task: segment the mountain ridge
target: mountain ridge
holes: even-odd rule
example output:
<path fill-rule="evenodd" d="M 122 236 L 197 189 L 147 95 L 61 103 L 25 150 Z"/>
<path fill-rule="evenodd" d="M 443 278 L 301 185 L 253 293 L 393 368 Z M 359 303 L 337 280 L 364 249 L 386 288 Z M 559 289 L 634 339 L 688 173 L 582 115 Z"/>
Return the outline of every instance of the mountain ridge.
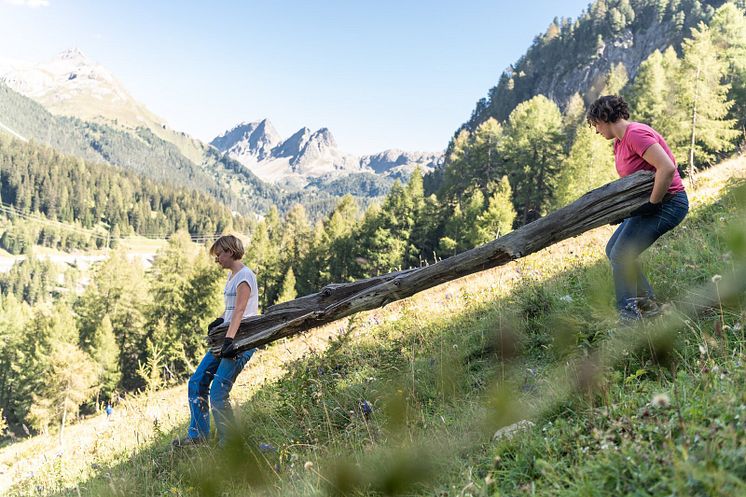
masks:
<path fill-rule="evenodd" d="M 406 180 L 418 166 L 424 173 L 432 171 L 442 163 L 444 154 L 433 152 L 408 152 L 397 149 L 389 149 L 375 154 L 359 156 L 343 152 L 339 147 L 331 131 L 326 126 L 312 132 L 308 127 L 303 127 L 284 140 L 277 135 L 268 118 L 257 121 L 240 123 L 212 140 L 210 144 L 220 152 L 241 163 L 264 181 L 294 188 L 304 188 L 310 185 L 318 185 L 320 179 L 335 180 L 344 175 L 365 173 Z M 268 154 L 266 145 L 273 145 Z"/>

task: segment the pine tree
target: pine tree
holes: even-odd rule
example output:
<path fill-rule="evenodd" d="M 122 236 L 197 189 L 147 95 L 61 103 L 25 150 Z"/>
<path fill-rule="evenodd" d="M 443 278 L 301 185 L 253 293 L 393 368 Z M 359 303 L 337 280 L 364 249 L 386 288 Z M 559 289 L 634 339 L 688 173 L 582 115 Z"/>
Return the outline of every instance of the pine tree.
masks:
<path fill-rule="evenodd" d="M 541 94 L 518 105 L 511 114 L 506 128 L 504 153 L 510 164 L 510 182 L 513 187 L 516 208 L 523 223 L 529 222 L 531 217 L 541 215 L 552 202 L 557 173 L 564 159 L 564 136 L 562 132 L 562 117 L 556 104 Z"/>
<path fill-rule="evenodd" d="M 687 120 L 684 129 L 688 143 L 687 168 L 689 176 L 693 177 L 697 163 L 713 161 L 717 153 L 725 152 L 733 148 L 733 140 L 738 136 L 738 132 L 734 130 L 735 120 L 725 118 L 733 102 L 727 100 L 729 86 L 721 82 L 725 69 L 725 63 L 718 57 L 712 38 L 711 30 L 702 22 L 698 28 L 692 29 L 692 37 L 683 41 L 682 75 L 680 79 L 679 98 L 681 105 L 686 111 Z M 676 136 L 680 141 L 684 141 L 682 136 Z"/>
<path fill-rule="evenodd" d="M 728 99 L 734 103 L 729 112 L 729 117 L 737 120 L 736 128 L 743 133 L 742 139 L 746 137 L 746 14 L 743 7 L 740 8 L 731 3 L 726 3 L 716 11 L 710 24 L 717 53 L 724 62 L 726 66 L 724 82 L 730 85 Z"/>
<path fill-rule="evenodd" d="M 504 161 L 501 156 L 501 146 L 503 139 L 503 128 L 494 118 L 489 118 L 478 126 L 472 134 L 463 129 L 459 134 L 454 142 L 453 149 L 449 157 L 448 163 L 445 167 L 443 184 L 439 194 L 440 198 L 456 198 L 465 191 L 475 187 L 480 188 L 484 194 L 487 183 L 500 177 L 504 170 Z"/>
<path fill-rule="evenodd" d="M 297 294 L 295 287 L 296 285 L 296 281 L 294 273 L 292 267 L 289 267 L 284 279 L 282 285 L 279 295 L 275 303 L 279 303 L 286 302 L 292 300 L 296 298 Z"/>
<path fill-rule="evenodd" d="M 98 366 L 99 375 L 98 380 L 98 389 L 99 395 L 109 399 L 116 389 L 121 378 L 122 374 L 119 368 L 119 348 L 117 344 L 112 323 L 108 315 L 105 315 L 94 333 L 93 339 L 89 353 Z"/>
<path fill-rule="evenodd" d="M 34 427 L 46 431 L 47 426 L 54 420 L 59 420 L 59 439 L 62 446 L 64 431 L 69 416 L 75 416 L 81 406 L 91 395 L 97 376 L 97 366 L 89 356 L 72 343 L 61 341 L 55 341 L 48 359 L 48 366 L 44 381 L 39 384 L 33 398 L 29 413 L 29 419 Z"/>
<path fill-rule="evenodd" d="M 33 371 L 30 375 L 24 367 L 29 359 L 28 350 L 27 329 L 33 318 L 33 312 L 31 306 L 18 300 L 15 296 L 11 295 L 4 298 L 0 296 L 0 405 L 9 421 L 17 423 L 22 421 L 25 410 L 24 406 L 29 399 L 32 390 L 28 389 L 27 377 L 33 378 Z M 28 394 L 28 398 L 23 397 Z"/>
<path fill-rule="evenodd" d="M 557 176 L 557 187 L 553 204 L 554 209 L 565 206 L 591 190 L 616 179 L 616 173 L 612 146 L 610 141 L 597 134 L 594 129 L 588 126 L 583 126 L 578 129 L 575 140 L 565 161 Z"/>
<path fill-rule="evenodd" d="M 563 114 L 563 126 L 567 139 L 567 149 L 569 149 L 575 138 L 578 128 L 585 124 L 586 107 L 582 97 L 578 92 L 573 94 L 568 103 Z"/>
<path fill-rule="evenodd" d="M 650 56 L 641 63 L 630 90 L 629 98 L 632 115 L 635 120 L 648 124 L 660 132 L 665 132 L 660 127 L 661 121 L 671 117 L 666 114 L 668 98 L 671 93 L 672 82 L 666 72 L 664 64 L 663 54 L 656 49 Z"/>
<path fill-rule="evenodd" d="M 516 215 L 512 202 L 512 190 L 507 176 L 503 176 L 500 181 L 490 186 L 493 192 L 488 201 L 488 205 L 485 211 L 478 216 L 476 222 L 477 230 L 475 242 L 475 246 L 483 244 L 502 236 L 511 231 Z"/>
<path fill-rule="evenodd" d="M 621 93 L 623 88 L 625 87 L 629 79 L 628 72 L 623 62 L 620 62 L 613 65 L 610 70 L 605 79 L 605 83 L 602 92 L 605 95 L 617 95 Z"/>
<path fill-rule="evenodd" d="M 459 252 L 471 249 L 483 242 L 480 236 L 478 220 L 485 208 L 485 201 L 483 193 L 480 189 L 475 189 L 465 202 L 462 217 L 463 229 L 461 232 L 461 237 L 456 239 L 458 246 L 457 248 Z"/>
<path fill-rule="evenodd" d="M 110 252 L 109 258 L 93 269 L 90 283 L 75 304 L 74 308 L 77 315 L 81 346 L 86 350 L 92 349 L 96 331 L 104 319 L 108 314 L 119 351 L 119 369 L 122 373 L 121 386 L 125 389 L 132 389 L 140 384 L 135 372 L 139 360 L 144 358 L 144 342 L 147 331 L 145 314 L 151 301 L 148 292 L 148 285 L 143 268 L 137 261 L 129 261 L 123 249 L 118 249 Z"/>

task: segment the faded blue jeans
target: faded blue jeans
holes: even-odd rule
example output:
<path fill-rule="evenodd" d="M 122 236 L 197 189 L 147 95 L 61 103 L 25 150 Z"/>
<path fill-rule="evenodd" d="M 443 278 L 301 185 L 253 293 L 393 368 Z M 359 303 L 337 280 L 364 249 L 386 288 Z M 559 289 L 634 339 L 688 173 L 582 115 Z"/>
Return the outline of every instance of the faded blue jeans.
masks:
<path fill-rule="evenodd" d="M 210 428 L 210 416 L 209 412 L 211 406 L 219 442 L 222 446 L 232 427 L 234 419 L 229 397 L 230 392 L 236 379 L 257 349 L 251 349 L 237 355 L 235 359 L 217 358 L 209 352 L 204 357 L 188 382 L 188 397 L 191 417 L 188 432 L 189 437 L 195 439 L 205 439 L 209 436 Z"/>
<path fill-rule="evenodd" d="M 654 292 L 643 272 L 638 258 L 641 253 L 649 247 L 661 236 L 675 227 L 685 218 L 689 208 L 687 193 L 683 191 L 677 193 L 663 201 L 661 210 L 658 214 L 650 216 L 636 216 L 625 219 L 613 234 L 606 246 L 606 254 L 611 264 L 616 295 L 616 304 L 618 309 L 623 309 L 637 297 L 643 297 L 654 298 Z"/>

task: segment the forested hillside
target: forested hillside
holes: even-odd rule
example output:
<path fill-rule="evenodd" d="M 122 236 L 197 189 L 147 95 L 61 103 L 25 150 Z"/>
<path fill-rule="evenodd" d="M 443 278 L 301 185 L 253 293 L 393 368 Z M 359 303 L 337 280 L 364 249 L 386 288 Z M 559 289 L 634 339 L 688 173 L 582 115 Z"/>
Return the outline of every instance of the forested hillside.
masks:
<path fill-rule="evenodd" d="M 156 237 L 165 237 L 182 229 L 192 234 L 212 234 L 230 230 L 244 231 L 248 225 L 247 219 L 233 214 L 228 208 L 204 193 L 182 187 L 170 187 L 132 172 L 63 155 L 45 146 L 13 140 L 0 135 L 0 198 L 8 208 L 10 225 L 4 230 L 0 243 L 4 249 L 12 253 L 22 253 L 35 244 L 62 249 L 102 247 L 107 240 L 135 234 Z M 23 215 L 40 215 L 47 219 L 94 231 L 86 236 L 85 230 L 69 230 L 61 226 L 23 221 Z"/>

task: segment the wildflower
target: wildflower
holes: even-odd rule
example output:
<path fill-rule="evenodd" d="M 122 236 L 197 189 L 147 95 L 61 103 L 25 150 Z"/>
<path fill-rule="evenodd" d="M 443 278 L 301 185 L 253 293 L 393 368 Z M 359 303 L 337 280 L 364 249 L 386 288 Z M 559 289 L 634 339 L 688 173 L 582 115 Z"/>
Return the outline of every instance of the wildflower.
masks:
<path fill-rule="evenodd" d="M 712 276 L 711 281 L 716 284 L 722 279 L 722 276 L 717 274 L 716 274 Z"/>
<path fill-rule="evenodd" d="M 668 395 L 664 393 L 660 393 L 653 396 L 651 403 L 652 406 L 663 409 L 670 406 L 670 399 Z"/>
<path fill-rule="evenodd" d="M 306 461 L 304 465 L 304 469 L 308 471 L 309 471 L 314 467 L 313 462 L 309 461 Z"/>
<path fill-rule="evenodd" d="M 735 323 L 732 328 L 733 331 L 741 331 L 742 329 L 742 324 L 740 323 Z"/>
<path fill-rule="evenodd" d="M 488 474 L 485 478 L 485 484 L 489 486 L 490 485 L 492 485 L 495 481 L 492 475 L 493 474 Z"/>

